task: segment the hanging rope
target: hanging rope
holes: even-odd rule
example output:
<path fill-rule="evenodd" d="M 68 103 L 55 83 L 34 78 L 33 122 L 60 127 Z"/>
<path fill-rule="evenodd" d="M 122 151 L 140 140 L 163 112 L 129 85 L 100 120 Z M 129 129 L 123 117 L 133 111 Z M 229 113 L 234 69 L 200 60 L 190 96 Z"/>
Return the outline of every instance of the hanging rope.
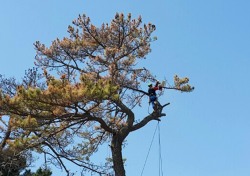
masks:
<path fill-rule="evenodd" d="M 149 111 L 150 105 L 150 104 L 149 102 L 148 109 L 148 114 L 150 114 L 150 109 Z"/>
<path fill-rule="evenodd" d="M 147 155 L 145 160 L 141 174 L 141 176 L 142 176 L 144 171 L 147 160 L 151 149 L 154 138 L 156 133 L 159 122 L 158 123 L 155 129 L 151 142 Z"/>
<path fill-rule="evenodd" d="M 158 139 L 159 153 L 159 176 L 163 176 L 162 159 L 161 152 L 161 141 L 160 130 L 160 126 L 158 121 Z"/>
<path fill-rule="evenodd" d="M 153 143 L 154 139 L 157 129 L 158 129 L 158 138 L 159 154 L 159 169 L 158 167 L 159 176 L 163 176 L 162 160 L 161 149 L 161 140 L 160 131 L 160 127 L 159 122 L 158 122 L 155 129 L 150 145 L 145 161 L 143 167 L 141 174 L 141 176 L 142 176 L 146 165 L 149 154 Z"/>

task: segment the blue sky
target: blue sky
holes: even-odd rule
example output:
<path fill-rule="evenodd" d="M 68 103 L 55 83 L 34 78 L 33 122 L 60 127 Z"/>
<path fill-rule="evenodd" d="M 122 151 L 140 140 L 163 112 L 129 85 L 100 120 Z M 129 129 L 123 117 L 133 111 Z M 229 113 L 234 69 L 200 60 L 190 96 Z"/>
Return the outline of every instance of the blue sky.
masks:
<path fill-rule="evenodd" d="M 1 2 L 0 11 L 0 49 L 1 53 L 0 60 L 0 73 L 8 77 L 12 76 L 18 79 L 23 75 L 25 70 L 33 66 L 35 54 L 33 43 L 38 40 L 48 45 L 57 37 L 61 38 L 67 35 L 67 26 L 80 14 L 85 13 L 96 26 L 100 25 L 104 22 L 110 22 L 116 12 L 132 13 L 132 17 L 136 18 L 141 15 L 144 23 L 150 22 L 156 25 L 157 29 L 154 35 L 158 37 L 157 41 L 152 44 L 152 51 L 143 64 L 161 79 L 167 78 L 170 84 L 174 75 L 189 76 L 191 84 L 195 86 L 195 91 L 187 94 L 168 90 L 160 99 L 161 103 L 168 102 L 172 104 L 164 109 L 167 114 L 160 123 L 163 170 L 165 176 L 250 176 L 250 124 L 249 113 L 250 105 L 249 101 L 250 97 L 249 89 L 250 63 L 250 0 L 211 0 L 207 1 L 195 0 L 170 0 L 138 1 L 126 0 L 115 1 L 108 0 L 100 1 L 94 0 L 90 1 L 76 0 L 72 1 L 64 0 L 10 0 Z M 135 176 L 140 175 L 151 140 L 157 122 L 153 122 L 144 128 L 129 135 L 124 153 L 127 159 L 126 170 L 128 176 Z M 154 140 L 144 172 L 144 176 L 158 175 L 158 141 Z M 148 114 L 148 104 L 136 111 L 137 117 L 141 118 Z M 62 172 L 53 171 L 55 176 Z M 107 150 L 102 155 L 110 155 Z"/>

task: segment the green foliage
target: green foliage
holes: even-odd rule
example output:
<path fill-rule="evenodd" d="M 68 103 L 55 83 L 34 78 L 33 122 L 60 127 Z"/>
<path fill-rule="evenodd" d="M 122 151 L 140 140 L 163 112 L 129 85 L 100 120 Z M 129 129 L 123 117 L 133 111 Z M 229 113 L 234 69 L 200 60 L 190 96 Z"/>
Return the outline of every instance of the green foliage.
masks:
<path fill-rule="evenodd" d="M 174 77 L 174 81 L 175 87 L 176 89 L 181 91 L 184 92 L 190 92 L 194 90 L 194 87 L 192 87 L 188 84 L 189 80 L 189 78 L 185 77 L 183 78 L 179 78 L 176 74 Z"/>
<path fill-rule="evenodd" d="M 22 154 L 18 154 L 18 152 L 17 151 L 13 151 L 9 149 L 6 149 L 0 152 L 0 175 L 7 176 L 19 176 L 20 172 L 26 168 L 27 166 L 28 155 Z"/>
<path fill-rule="evenodd" d="M 51 176 L 52 174 L 52 173 L 49 169 L 45 169 L 39 168 L 36 172 L 36 173 L 31 176 Z"/>
<path fill-rule="evenodd" d="M 49 169 L 44 168 L 46 169 L 44 169 L 40 167 L 36 172 L 31 172 L 31 170 L 25 170 L 25 172 L 20 176 L 51 176 L 52 175 L 52 171 Z"/>

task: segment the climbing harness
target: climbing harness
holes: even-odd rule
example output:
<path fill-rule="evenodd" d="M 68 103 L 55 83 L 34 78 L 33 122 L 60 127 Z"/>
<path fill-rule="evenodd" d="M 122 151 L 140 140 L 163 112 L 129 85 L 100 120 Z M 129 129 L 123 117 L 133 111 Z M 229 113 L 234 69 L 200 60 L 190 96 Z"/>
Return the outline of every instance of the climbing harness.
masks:
<path fill-rule="evenodd" d="M 160 129 L 159 120 L 158 122 L 155 129 L 150 145 L 145 161 L 143 167 L 142 171 L 140 176 L 142 176 L 147 162 L 150 151 L 154 140 L 157 129 L 158 129 L 158 138 L 159 154 L 159 168 L 158 173 L 159 171 L 159 176 L 163 176 L 162 160 L 161 152 L 161 148 L 160 133 Z"/>

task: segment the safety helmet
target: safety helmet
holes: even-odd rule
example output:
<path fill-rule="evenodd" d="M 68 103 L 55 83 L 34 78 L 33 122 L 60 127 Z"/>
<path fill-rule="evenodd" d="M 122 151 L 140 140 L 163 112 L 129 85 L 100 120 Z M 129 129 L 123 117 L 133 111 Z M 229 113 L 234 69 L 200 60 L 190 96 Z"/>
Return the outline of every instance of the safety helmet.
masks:
<path fill-rule="evenodd" d="M 152 83 L 150 83 L 149 82 L 148 87 L 152 86 Z"/>

